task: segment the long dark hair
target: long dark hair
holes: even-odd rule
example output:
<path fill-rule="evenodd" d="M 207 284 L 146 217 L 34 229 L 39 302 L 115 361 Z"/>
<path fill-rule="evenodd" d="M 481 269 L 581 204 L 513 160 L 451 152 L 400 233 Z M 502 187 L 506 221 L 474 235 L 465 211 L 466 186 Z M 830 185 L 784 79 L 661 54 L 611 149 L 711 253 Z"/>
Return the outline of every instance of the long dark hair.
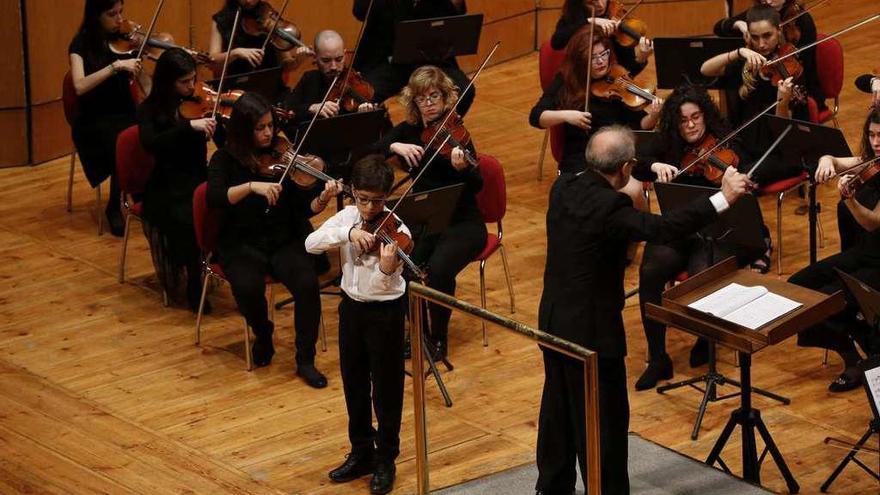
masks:
<path fill-rule="evenodd" d="M 658 124 L 658 129 L 661 139 L 668 144 L 668 149 L 683 152 L 689 146 L 680 133 L 681 115 L 681 106 L 687 103 L 691 103 L 697 106 L 703 114 L 703 119 L 706 127 L 705 132 L 713 135 L 718 139 L 724 138 L 730 131 L 729 125 L 723 120 L 717 107 L 704 87 L 685 84 L 678 87 L 669 96 L 664 103 Z"/>
<path fill-rule="evenodd" d="M 875 154 L 868 137 L 870 124 L 880 124 L 880 109 L 874 108 L 870 112 L 866 118 L 863 128 L 861 139 L 861 155 L 863 160 L 868 160 L 874 158 Z"/>
<path fill-rule="evenodd" d="M 779 28 L 781 24 L 781 15 L 776 9 L 768 5 L 762 5 L 764 4 L 751 7 L 747 12 L 746 17 L 746 23 L 749 24 L 762 21 L 766 21 L 776 28 Z"/>
<path fill-rule="evenodd" d="M 268 113 L 272 116 L 272 106 L 264 96 L 254 92 L 247 92 L 234 103 L 229 121 L 226 126 L 227 136 L 226 149 L 230 153 L 244 165 L 254 171 L 257 165 L 256 156 L 257 150 L 254 141 L 254 130 L 259 120 Z"/>
<path fill-rule="evenodd" d="M 91 58 L 103 61 L 103 58 L 108 56 L 107 52 L 107 36 L 102 27 L 100 21 L 100 16 L 105 12 L 112 9 L 118 3 L 124 3 L 124 0 L 86 0 L 84 7 L 83 19 L 78 30 L 77 34 L 81 39 L 87 55 Z"/>
<path fill-rule="evenodd" d="M 165 118 L 173 120 L 177 108 L 182 98 L 175 92 L 175 84 L 178 79 L 196 70 L 196 63 L 193 57 L 182 48 L 172 48 L 167 50 L 161 55 L 156 63 L 150 95 L 144 100 L 143 105 L 150 107 Z"/>

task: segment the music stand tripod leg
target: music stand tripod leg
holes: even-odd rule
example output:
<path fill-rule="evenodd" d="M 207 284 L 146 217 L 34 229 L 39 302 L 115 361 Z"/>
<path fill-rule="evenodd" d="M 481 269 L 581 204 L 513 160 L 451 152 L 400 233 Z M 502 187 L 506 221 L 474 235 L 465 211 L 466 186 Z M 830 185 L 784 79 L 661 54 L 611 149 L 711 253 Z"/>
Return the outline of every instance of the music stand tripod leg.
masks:
<path fill-rule="evenodd" d="M 795 495 L 799 490 L 799 485 L 787 465 L 782 455 L 765 425 L 757 413 L 755 416 L 755 424 L 767 450 L 768 450 L 786 482 L 789 492 Z"/>
<path fill-rule="evenodd" d="M 821 493 L 826 493 L 832 484 L 849 463 L 851 461 L 856 461 L 855 457 L 870 437 L 876 433 L 880 434 L 880 420 L 874 420 L 871 424 L 866 432 L 847 454 L 834 470 L 828 478 L 822 485 L 820 489 Z M 868 472 L 880 481 L 880 474 L 874 472 L 868 471 Z M 864 466 L 859 466 L 864 468 Z"/>

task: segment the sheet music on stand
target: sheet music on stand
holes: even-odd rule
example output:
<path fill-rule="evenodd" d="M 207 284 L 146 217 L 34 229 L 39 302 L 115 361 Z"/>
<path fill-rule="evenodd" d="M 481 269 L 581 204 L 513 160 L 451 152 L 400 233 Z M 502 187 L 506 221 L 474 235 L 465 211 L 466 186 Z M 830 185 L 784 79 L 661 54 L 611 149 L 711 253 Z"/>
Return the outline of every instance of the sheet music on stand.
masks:
<path fill-rule="evenodd" d="M 746 286 L 735 283 L 731 283 L 726 286 L 688 305 L 692 308 L 710 314 L 753 330 L 757 329 L 802 306 L 801 303 L 769 291 L 765 286 Z"/>
<path fill-rule="evenodd" d="M 869 394 L 869 398 L 872 406 L 874 418 L 880 422 L 880 358 L 875 358 L 872 360 L 867 360 L 863 363 L 864 369 L 864 375 L 866 388 Z"/>

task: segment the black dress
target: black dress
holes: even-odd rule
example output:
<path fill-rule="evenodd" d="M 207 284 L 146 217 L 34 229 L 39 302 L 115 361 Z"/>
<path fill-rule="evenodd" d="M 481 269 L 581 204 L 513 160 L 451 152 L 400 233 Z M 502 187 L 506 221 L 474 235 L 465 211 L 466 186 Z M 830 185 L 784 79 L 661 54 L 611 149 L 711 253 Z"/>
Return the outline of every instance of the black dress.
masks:
<path fill-rule="evenodd" d="M 555 50 L 564 50 L 570 39 L 582 28 L 588 25 L 589 15 L 585 6 L 570 16 L 563 14 L 557 22 L 555 29 L 550 41 L 551 47 Z M 635 47 L 631 48 L 627 48 L 621 45 L 614 38 L 613 45 L 613 51 L 618 64 L 626 68 L 629 73 L 634 76 L 642 72 L 647 65 L 647 61 L 644 63 L 639 63 L 636 58 Z"/>
<path fill-rule="evenodd" d="M 72 137 L 86 176 L 92 187 L 96 187 L 107 178 L 115 175 L 115 163 L 116 140 L 119 133 L 135 123 L 135 105 L 129 87 L 130 78 L 127 72 L 119 72 L 84 94 L 78 96 L 78 114 L 72 124 Z M 83 60 L 84 75 L 87 76 L 104 68 L 112 62 L 131 57 L 114 54 L 104 42 L 100 51 L 94 52 L 87 47 L 83 36 L 77 35 L 69 45 L 68 54 L 78 54 Z M 118 188 L 115 194 L 111 189 L 110 204 L 118 204 Z"/>
<path fill-rule="evenodd" d="M 228 200 L 228 188 L 250 182 L 275 182 L 251 171 L 225 149 L 221 148 L 212 156 L 208 169 L 208 183 L 207 198 L 208 207 L 222 209 L 225 213 L 216 248 L 216 252 L 239 308 L 251 328 L 258 337 L 266 338 L 272 334 L 275 325 L 269 320 L 264 288 L 267 275 L 284 285 L 294 296 L 296 303 L 294 315 L 296 358 L 298 365 L 314 364 L 315 352 L 321 309 L 317 274 L 330 269 L 326 257 L 306 253 L 303 240 L 313 231 L 309 218 L 314 215 L 310 205 L 323 189 L 317 187 L 307 190 L 298 189 L 291 181 L 285 181 L 276 205 L 269 207 L 265 198 L 253 193 L 233 205 Z"/>
<path fill-rule="evenodd" d="M 239 74 L 278 66 L 278 60 L 274 49 L 269 44 L 261 64 L 257 67 L 253 67 L 245 60 L 240 59 L 230 62 L 227 69 L 229 75 Z M 212 19 L 216 24 L 222 39 L 222 47 L 224 51 L 228 49 L 236 12 L 234 9 L 228 9 L 224 8 L 213 15 Z M 244 48 L 261 49 L 265 40 L 265 35 L 251 35 L 245 32 L 242 26 L 244 18 L 249 14 L 243 11 L 239 21 L 239 25 L 233 48 Z"/>
<path fill-rule="evenodd" d="M 460 9 L 449 0 L 374 0 L 369 20 L 364 31 L 359 53 L 354 65 L 375 88 L 375 102 L 382 102 L 398 93 L 407 83 L 410 76 L 414 70 L 423 65 L 434 65 L 440 68 L 450 77 L 461 92 L 468 86 L 469 79 L 460 68 L 455 58 L 451 57 L 414 64 L 399 64 L 390 62 L 393 51 L 395 27 L 398 22 L 404 21 L 453 16 L 466 14 L 467 9 L 464 3 Z M 360 21 L 365 22 L 370 0 L 353 0 L 353 14 Z M 457 110 L 460 115 L 465 115 L 472 104 L 476 88 L 472 88 L 462 98 Z"/>
<path fill-rule="evenodd" d="M 138 122 L 142 146 L 155 158 L 155 168 L 144 190 L 144 228 L 150 243 L 153 259 L 163 286 L 169 294 L 174 294 L 180 268 L 185 268 L 189 277 L 188 298 L 190 304 L 197 303 L 199 294 L 200 254 L 194 233 L 192 200 L 194 191 L 198 185 L 207 180 L 207 142 L 204 134 L 192 128 L 188 120 L 174 119 L 150 105 L 141 105 L 138 110 Z"/>
<path fill-rule="evenodd" d="M 427 264 L 428 286 L 451 295 L 455 294 L 456 276 L 484 249 L 487 238 L 487 230 L 476 201 L 476 196 L 483 186 L 483 180 L 478 168 L 470 166 L 461 171 L 454 168 L 449 158 L 438 155 L 413 189 L 416 193 L 463 182 L 464 187 L 448 228 L 440 235 L 421 237 L 414 231 L 416 241 L 412 259 L 418 264 Z M 374 146 L 374 150 L 391 156 L 390 145 L 395 142 L 422 145 L 421 134 L 425 127 L 404 122 L 398 125 Z M 430 305 L 431 330 L 434 341 L 445 346 L 451 310 L 438 305 Z M 434 152 L 426 151 L 423 164 Z M 469 151 L 475 153 L 472 144 Z M 419 173 L 416 168 L 412 174 Z M 410 225 L 411 230 L 417 227 Z"/>
<path fill-rule="evenodd" d="M 607 100 L 596 98 L 590 98 L 590 110 L 592 121 L 590 130 L 584 130 L 567 123 L 563 124 L 564 139 L 563 154 L 559 167 L 559 172 L 579 172 L 585 169 L 585 160 L 584 155 L 587 143 L 592 133 L 603 127 L 616 124 L 620 124 L 635 129 L 640 129 L 642 118 L 647 114 L 643 111 L 631 109 L 618 100 Z M 539 122 L 541 114 L 545 111 L 561 110 L 561 94 L 563 87 L 563 81 L 561 75 L 557 74 L 530 112 L 529 123 L 536 128 L 541 128 Z"/>

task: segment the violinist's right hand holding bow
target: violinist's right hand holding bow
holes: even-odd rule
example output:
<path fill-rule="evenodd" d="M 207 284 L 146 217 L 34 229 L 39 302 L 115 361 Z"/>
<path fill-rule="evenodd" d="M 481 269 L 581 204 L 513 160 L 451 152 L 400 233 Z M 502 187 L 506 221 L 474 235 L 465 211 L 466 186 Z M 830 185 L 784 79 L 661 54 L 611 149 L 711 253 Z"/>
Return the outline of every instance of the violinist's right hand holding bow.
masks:
<path fill-rule="evenodd" d="M 195 130 L 203 133 L 209 139 L 212 137 L 216 129 L 216 120 L 213 118 L 204 118 L 198 119 L 190 120 L 190 126 Z"/>
<path fill-rule="evenodd" d="M 264 51 L 260 49 L 250 48 L 235 48 L 230 53 L 233 59 L 242 59 L 248 62 L 252 67 L 256 67 L 261 64 L 264 56 Z"/>
<path fill-rule="evenodd" d="M 282 186 L 274 182 L 266 182 L 256 181 L 248 183 L 250 191 L 251 192 L 265 197 L 270 206 L 274 206 L 277 202 L 282 190 Z"/>
<path fill-rule="evenodd" d="M 659 162 L 656 162 L 651 165 L 651 171 L 656 174 L 657 177 L 656 182 L 667 183 L 671 181 L 675 178 L 677 174 L 679 169 L 671 165 Z"/>
<path fill-rule="evenodd" d="M 609 19 L 598 17 L 590 17 L 590 23 L 593 23 L 595 28 L 596 33 L 605 36 L 612 36 L 617 29 L 619 22 Z"/>
<path fill-rule="evenodd" d="M 747 175 L 739 172 L 733 167 L 728 167 L 725 172 L 722 178 L 721 191 L 724 197 L 730 205 L 734 204 L 738 199 L 751 191 L 755 188 L 755 184 L 749 179 Z"/>
<path fill-rule="evenodd" d="M 317 103 L 310 105 L 308 109 L 310 113 L 315 114 L 319 112 L 319 117 L 325 118 L 336 117 L 339 113 L 339 104 L 332 100 L 327 100 L 322 107 L 321 103 Z"/>
<path fill-rule="evenodd" d="M 122 71 L 128 72 L 133 75 L 138 75 L 141 71 L 142 67 L 141 60 L 135 58 L 118 60 L 111 63 L 111 67 L 115 73 Z"/>
<path fill-rule="evenodd" d="M 591 115 L 589 112 L 585 112 L 574 110 L 561 110 L 560 112 L 564 122 L 587 131 L 591 129 Z"/>
<path fill-rule="evenodd" d="M 835 167 L 832 156 L 825 155 L 820 157 L 815 174 L 815 179 L 818 184 L 823 184 L 835 176 Z"/>
<path fill-rule="evenodd" d="M 742 47 L 737 49 L 736 52 L 737 56 L 745 60 L 746 69 L 750 71 L 755 72 L 766 64 L 767 60 L 763 55 L 751 49 Z"/>
<path fill-rule="evenodd" d="M 406 143 L 395 142 L 389 146 L 390 151 L 403 158 L 409 167 L 414 168 L 418 167 L 424 155 L 424 148 L 418 145 Z"/>

